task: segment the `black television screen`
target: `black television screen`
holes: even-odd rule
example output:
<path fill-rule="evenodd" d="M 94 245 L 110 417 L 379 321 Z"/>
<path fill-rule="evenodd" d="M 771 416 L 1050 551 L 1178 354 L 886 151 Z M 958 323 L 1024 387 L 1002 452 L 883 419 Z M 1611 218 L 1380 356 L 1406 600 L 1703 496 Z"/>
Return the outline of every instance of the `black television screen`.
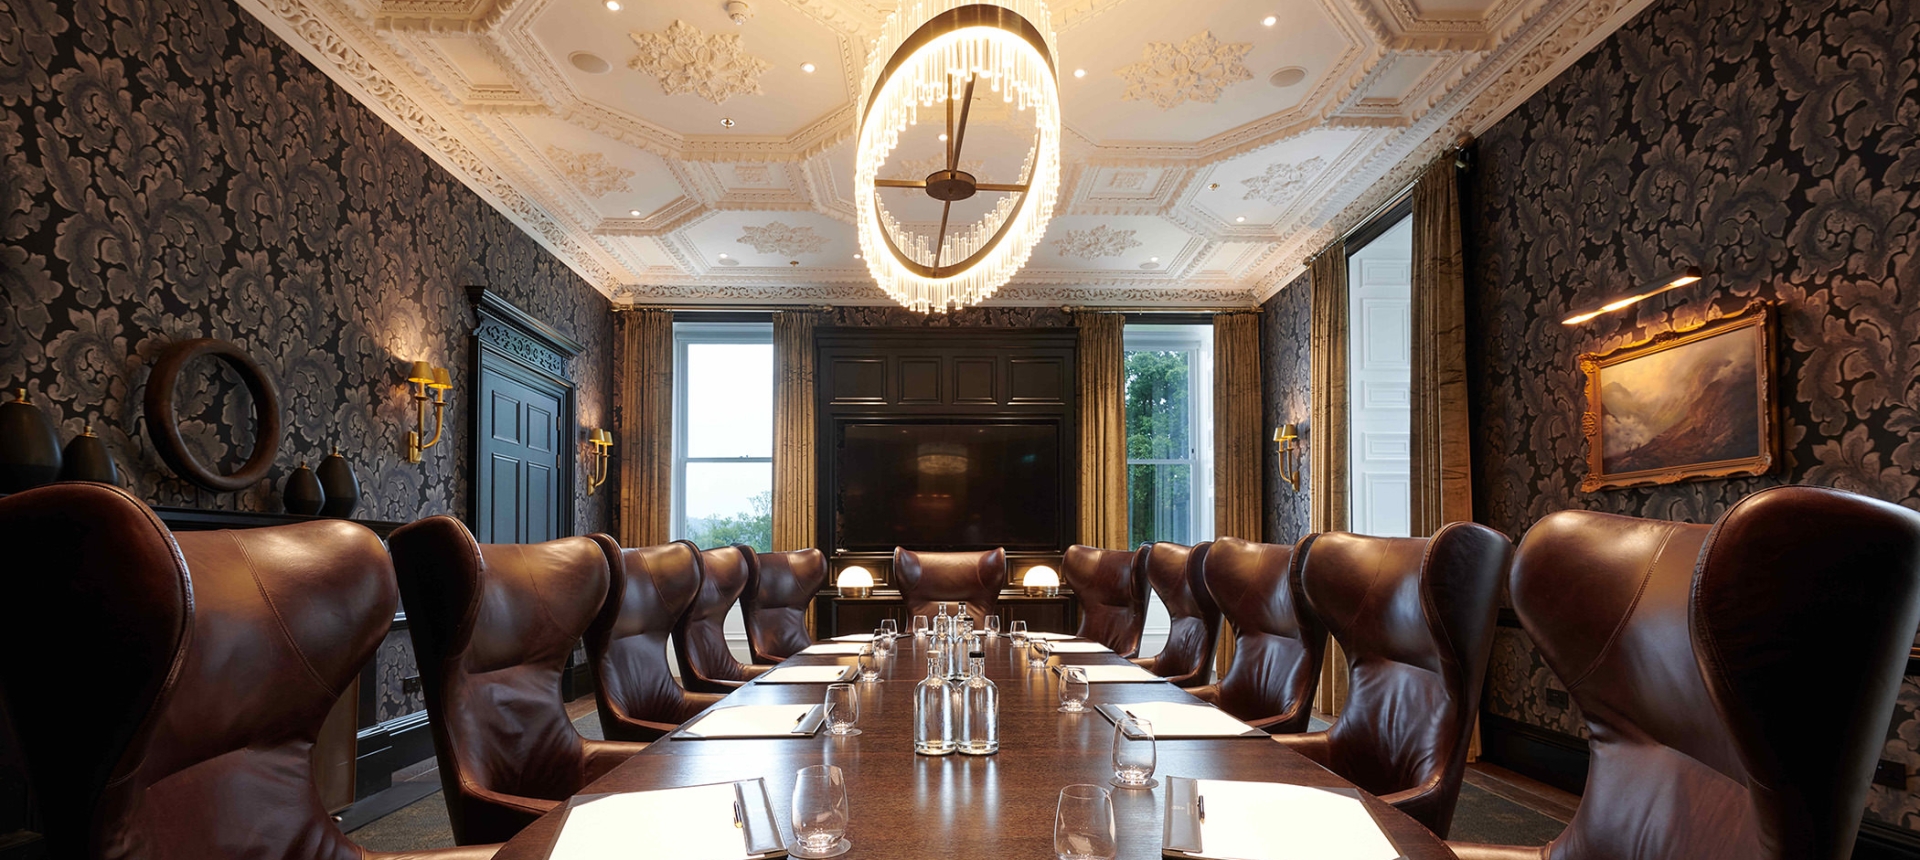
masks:
<path fill-rule="evenodd" d="M 834 471 L 838 548 L 853 551 L 889 551 L 896 546 L 926 550 L 984 549 L 1003 546 L 1011 550 L 1060 550 L 1064 545 L 1060 425 L 1053 423 L 995 424 L 958 424 L 850 423 L 841 426 Z"/>

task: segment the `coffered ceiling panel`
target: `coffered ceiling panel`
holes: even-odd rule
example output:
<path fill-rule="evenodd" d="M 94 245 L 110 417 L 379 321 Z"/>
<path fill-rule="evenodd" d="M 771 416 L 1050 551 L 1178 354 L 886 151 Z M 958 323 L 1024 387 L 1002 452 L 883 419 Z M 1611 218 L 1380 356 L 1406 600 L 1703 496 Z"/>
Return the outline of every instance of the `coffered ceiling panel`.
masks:
<path fill-rule="evenodd" d="M 616 302 L 659 305 L 886 303 L 857 254 L 852 187 L 855 92 L 867 51 L 896 0 L 623 0 L 454 0 L 236 0 Z M 1025 268 L 994 303 L 1137 307 L 1245 307 L 1293 279 L 1308 255 L 1396 193 L 1459 136 L 1480 131 L 1651 0 L 1055 0 L 1066 137 L 1057 217 Z M 1022 170 L 1012 157 L 1031 118 L 983 96 L 961 165 L 991 182 Z M 927 117 L 889 161 L 884 173 L 914 179 L 936 168 L 940 116 Z M 889 188 L 902 220 L 938 220 L 939 206 Z"/>

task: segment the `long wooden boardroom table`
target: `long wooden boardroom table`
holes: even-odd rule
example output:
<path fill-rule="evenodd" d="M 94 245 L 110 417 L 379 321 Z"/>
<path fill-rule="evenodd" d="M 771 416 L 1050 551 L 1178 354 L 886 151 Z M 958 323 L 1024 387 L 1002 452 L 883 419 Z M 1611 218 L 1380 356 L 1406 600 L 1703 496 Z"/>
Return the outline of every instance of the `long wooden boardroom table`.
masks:
<path fill-rule="evenodd" d="M 924 644 L 903 635 L 893 656 L 882 664 L 883 683 L 859 683 L 861 735 L 766 739 L 663 739 L 585 788 L 583 794 L 637 791 L 762 777 L 785 841 L 791 846 L 790 804 L 796 770 L 809 765 L 832 764 L 846 772 L 850 811 L 848 860 L 926 858 L 1052 858 L 1054 817 L 1059 789 L 1073 783 L 1109 784 L 1113 725 L 1098 713 L 1058 714 L 1060 680 L 1056 671 L 1028 668 L 1025 651 L 1012 650 L 1006 635 L 987 642 L 986 672 L 1000 688 L 1002 749 L 993 756 L 919 756 L 912 751 L 913 691 L 925 674 Z M 1168 776 L 1277 782 L 1347 789 L 1353 786 L 1304 757 L 1264 737 L 1157 741 L 1157 789 L 1113 790 L 1120 859 L 1160 858 Z M 1453 860 L 1453 852 L 1421 825 L 1364 792 L 1365 801 L 1405 860 Z M 716 706 L 817 702 L 824 698 L 825 685 L 748 683 Z M 533 822 L 499 851 L 494 860 L 545 860 L 560 829 L 562 809 Z M 1093 684 L 1089 704 L 1196 700 L 1167 682 Z M 1053 656 L 1052 665 L 1123 664 L 1121 657 L 1106 653 Z M 781 665 L 853 664 L 853 657 L 799 655 Z"/>

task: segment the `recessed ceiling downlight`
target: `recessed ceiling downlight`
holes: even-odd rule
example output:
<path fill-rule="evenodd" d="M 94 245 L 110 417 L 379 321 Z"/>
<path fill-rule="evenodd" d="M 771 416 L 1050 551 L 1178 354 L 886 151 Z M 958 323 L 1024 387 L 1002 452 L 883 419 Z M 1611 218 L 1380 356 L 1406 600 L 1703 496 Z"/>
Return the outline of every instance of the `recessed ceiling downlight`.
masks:
<path fill-rule="evenodd" d="M 587 51 L 576 51 L 568 56 L 569 62 L 576 68 L 584 72 L 592 74 L 602 74 L 610 71 L 611 67 L 610 63 L 602 57 Z"/>
<path fill-rule="evenodd" d="M 1307 70 L 1296 65 L 1279 69 L 1270 76 L 1269 81 L 1272 86 L 1279 88 L 1284 88 L 1294 86 L 1305 80 L 1307 76 Z"/>
<path fill-rule="evenodd" d="M 1161 264 L 1155 261 L 1150 261 L 1139 264 L 1139 268 L 1143 270 L 1155 270 L 1159 269 Z"/>
<path fill-rule="evenodd" d="M 717 261 L 719 265 L 730 267 L 741 265 L 738 260 L 723 255 Z"/>

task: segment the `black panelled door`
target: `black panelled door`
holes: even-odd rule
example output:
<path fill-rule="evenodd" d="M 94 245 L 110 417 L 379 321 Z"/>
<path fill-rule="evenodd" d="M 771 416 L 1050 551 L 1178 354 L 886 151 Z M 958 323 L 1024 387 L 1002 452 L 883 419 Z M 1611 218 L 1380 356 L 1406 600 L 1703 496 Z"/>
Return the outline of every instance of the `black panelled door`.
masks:
<path fill-rule="evenodd" d="M 481 543 L 536 543 L 574 534 L 574 466 L 578 431 L 574 414 L 574 389 L 568 374 L 568 360 L 580 353 L 582 346 L 484 289 L 468 288 L 477 318 L 474 333 L 474 385 L 473 389 L 470 528 Z"/>

